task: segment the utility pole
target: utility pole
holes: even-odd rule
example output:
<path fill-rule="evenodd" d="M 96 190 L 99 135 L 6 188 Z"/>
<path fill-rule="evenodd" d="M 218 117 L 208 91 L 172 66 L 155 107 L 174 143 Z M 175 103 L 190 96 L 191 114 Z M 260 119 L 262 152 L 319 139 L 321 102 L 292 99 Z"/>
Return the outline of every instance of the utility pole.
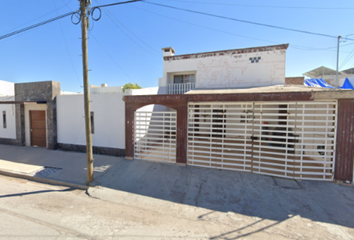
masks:
<path fill-rule="evenodd" d="M 92 143 L 90 113 L 90 98 L 89 94 L 88 63 L 88 57 L 87 40 L 87 36 L 88 20 L 87 11 L 86 7 L 88 6 L 90 0 L 80 0 L 81 19 L 82 41 L 82 52 L 83 70 L 84 92 L 84 97 L 85 119 L 86 141 L 87 163 L 87 186 L 93 181 L 93 160 L 94 162 L 93 156 Z"/>
<path fill-rule="evenodd" d="M 338 77 L 338 72 L 339 56 L 339 52 L 340 42 L 341 36 L 338 36 L 337 49 L 337 58 L 336 73 L 336 81 L 335 88 L 337 89 L 339 88 Z"/>

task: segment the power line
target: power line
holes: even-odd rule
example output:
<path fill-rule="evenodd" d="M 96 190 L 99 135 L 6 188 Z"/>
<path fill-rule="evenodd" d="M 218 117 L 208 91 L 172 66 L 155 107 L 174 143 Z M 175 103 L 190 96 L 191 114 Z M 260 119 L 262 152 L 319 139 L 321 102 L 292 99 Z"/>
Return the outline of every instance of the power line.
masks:
<path fill-rule="evenodd" d="M 156 54 L 149 51 L 143 47 L 133 39 L 119 26 L 116 23 L 111 17 L 112 17 L 119 23 L 128 31 L 148 47 L 154 51 L 157 52 L 157 51 L 140 38 L 130 30 L 121 22 L 108 10 L 106 9 L 104 9 L 108 14 L 109 19 L 122 31 L 128 38 L 138 46 L 147 52 L 156 56 L 157 56 Z M 94 0 L 99 3 L 101 3 L 97 0 Z"/>
<path fill-rule="evenodd" d="M 137 2 L 144 1 L 142 0 L 132 0 L 130 1 L 120 2 L 109 4 L 101 5 L 93 7 L 92 6 L 93 11 L 95 8 L 102 8 L 112 6 L 123 4 Z"/>
<path fill-rule="evenodd" d="M 252 37 L 238 34 L 230 32 L 223 30 L 213 28 L 197 24 L 183 20 L 175 18 L 158 13 L 148 10 L 144 9 L 134 6 L 130 6 L 130 7 L 138 9 L 142 11 L 148 12 L 156 15 L 170 19 L 184 23 L 192 25 L 206 29 L 223 33 L 240 37 L 264 42 L 268 42 L 274 44 L 279 44 L 279 42 L 257 38 Z M 337 51 L 335 50 L 329 50 L 332 49 L 337 48 L 337 46 L 322 48 L 317 48 L 305 46 L 291 44 L 289 47 L 294 49 L 307 51 L 310 50 L 317 51 L 315 50 L 333 51 Z M 348 44 L 341 46 L 343 47 L 344 46 L 353 45 L 354 43 L 350 43 Z"/>
<path fill-rule="evenodd" d="M 122 68 L 114 59 L 103 46 L 94 35 L 90 32 L 90 36 L 91 34 L 92 36 L 95 40 L 106 53 L 113 61 L 124 74 L 131 80 L 130 76 L 125 72 Z M 67 8 L 70 10 L 72 10 L 69 7 Z"/>
<path fill-rule="evenodd" d="M 229 20 L 246 23 L 265 27 L 273 28 L 290 31 L 303 33 L 306 34 L 315 35 L 325 37 L 334 38 L 338 39 L 338 36 L 335 36 L 326 34 L 318 33 L 302 30 L 295 29 L 277 26 L 273 25 L 254 22 L 246 20 L 238 19 L 230 17 L 223 16 L 209 13 L 197 11 L 189 9 L 181 8 L 173 6 L 166 5 L 153 2 L 145 1 L 145 0 L 142 2 L 154 5 L 161 6 L 167 8 L 175 9 L 179 10 L 198 14 L 203 15 L 210 16 L 223 19 Z M 350 40 L 354 41 L 354 39 L 349 39 L 349 38 L 346 40 Z"/>
<path fill-rule="evenodd" d="M 70 12 L 66 13 L 56 17 L 50 19 L 36 24 L 30 26 L 4 35 L 0 36 L 0 40 L 2 40 L 9 37 L 22 33 L 35 28 L 52 22 L 58 20 L 76 13 L 79 13 L 77 12 Z"/>
<path fill-rule="evenodd" d="M 354 55 L 354 47 L 353 50 L 348 54 L 346 58 L 342 63 L 339 68 L 340 69 L 342 69 L 346 64 Z"/>
<path fill-rule="evenodd" d="M 131 80 L 132 80 L 131 78 L 122 68 L 114 59 L 103 46 L 93 34 L 91 32 L 91 35 L 95 40 L 101 47 L 106 53 L 115 63 L 126 76 Z"/>
<path fill-rule="evenodd" d="M 62 36 L 64 40 L 65 45 L 68 53 L 68 55 L 70 59 L 70 61 L 74 71 L 77 78 L 77 80 L 79 84 L 80 87 L 81 85 L 81 83 L 78 75 L 74 65 L 73 62 L 67 43 L 66 38 L 65 38 L 63 30 L 60 21 L 59 24 L 61 30 Z M 55 0 L 53 0 L 54 5 L 56 9 L 56 10 L 58 13 L 57 9 L 58 10 L 56 6 Z M 66 5 L 68 4 L 64 5 L 64 6 L 68 6 Z"/>
<path fill-rule="evenodd" d="M 15 28 L 13 28 L 7 31 L 11 31 L 17 28 L 25 25 L 34 21 L 50 14 L 54 12 L 58 12 L 56 11 L 67 6 L 72 0 L 69 0 L 66 4 L 64 1 L 64 5 L 60 7 L 55 9 L 55 10 L 49 12 L 38 17 L 20 25 Z"/>
<path fill-rule="evenodd" d="M 354 9 L 353 7 L 317 7 L 297 6 L 278 6 L 258 5 L 254 5 L 240 4 L 230 3 L 210 2 L 191 1 L 177 0 L 169 0 L 172 1 L 190 3 L 204 4 L 223 5 L 229 6 L 246 7 L 265 8 L 273 8 L 292 9 L 301 9 L 320 10 L 350 10 Z"/>
<path fill-rule="evenodd" d="M 28 27 L 23 28 L 19 30 L 11 32 L 7 34 L 3 35 L 0 36 L 0 40 L 22 33 L 35 28 L 49 23 L 63 18 L 74 14 L 77 14 L 81 11 L 76 11 L 67 13 L 61 15 L 39 23 L 32 25 Z M 123 4 L 136 2 L 143 1 L 141 0 L 132 0 L 130 1 L 120 2 L 109 4 L 96 6 L 92 8 L 92 12 L 96 9 L 111 6 Z M 64 6 L 63 7 L 67 6 L 67 4 Z"/>

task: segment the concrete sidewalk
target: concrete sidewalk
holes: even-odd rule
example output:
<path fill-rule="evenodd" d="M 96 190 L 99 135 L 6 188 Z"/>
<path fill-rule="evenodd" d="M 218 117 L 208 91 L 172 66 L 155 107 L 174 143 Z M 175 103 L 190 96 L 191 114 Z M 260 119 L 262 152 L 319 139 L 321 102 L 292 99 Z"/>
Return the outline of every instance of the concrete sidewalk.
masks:
<path fill-rule="evenodd" d="M 57 181 L 75 184 L 85 186 L 87 181 L 86 153 L 68 152 L 57 150 L 49 150 L 45 148 L 25 147 L 6 145 L 0 145 L 0 171 L 5 172 L 13 173 L 18 175 L 29 176 L 36 178 L 40 177 L 41 178 L 50 180 Z M 94 155 L 94 178 L 98 178 L 104 174 L 104 172 L 125 159 L 117 157 L 101 155 Z M 43 175 L 42 170 L 47 168 L 53 169 L 52 173 L 47 176 Z"/>

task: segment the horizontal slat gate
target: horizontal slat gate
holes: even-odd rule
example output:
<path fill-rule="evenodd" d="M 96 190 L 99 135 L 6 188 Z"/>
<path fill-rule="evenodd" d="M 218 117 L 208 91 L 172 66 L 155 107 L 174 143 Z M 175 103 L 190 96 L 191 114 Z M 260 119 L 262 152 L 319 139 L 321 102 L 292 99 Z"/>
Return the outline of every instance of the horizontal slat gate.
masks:
<path fill-rule="evenodd" d="M 176 120 L 177 116 L 176 112 L 141 112 L 135 112 L 134 131 L 134 158 L 145 160 L 164 162 L 176 162 Z"/>
<path fill-rule="evenodd" d="M 336 102 L 252 102 L 250 103 L 189 103 L 188 138 L 188 164 L 205 167 L 251 172 L 268 175 L 289 178 L 333 181 L 336 114 Z"/>
<path fill-rule="evenodd" d="M 193 165 L 214 168 L 234 170 L 250 172 L 251 168 L 252 152 L 251 153 L 252 142 L 251 138 L 252 134 L 252 123 L 248 123 L 248 114 L 247 110 L 252 110 L 252 104 L 189 104 L 188 135 L 188 165 Z"/>

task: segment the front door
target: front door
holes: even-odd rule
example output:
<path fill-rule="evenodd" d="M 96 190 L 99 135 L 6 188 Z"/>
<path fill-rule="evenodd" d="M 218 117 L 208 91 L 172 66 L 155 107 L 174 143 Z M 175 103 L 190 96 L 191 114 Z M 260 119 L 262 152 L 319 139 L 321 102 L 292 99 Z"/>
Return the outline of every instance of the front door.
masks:
<path fill-rule="evenodd" d="M 34 111 L 29 111 L 30 119 L 30 130 L 31 146 L 46 147 L 46 124 L 45 111 L 41 111 L 33 110 Z"/>

